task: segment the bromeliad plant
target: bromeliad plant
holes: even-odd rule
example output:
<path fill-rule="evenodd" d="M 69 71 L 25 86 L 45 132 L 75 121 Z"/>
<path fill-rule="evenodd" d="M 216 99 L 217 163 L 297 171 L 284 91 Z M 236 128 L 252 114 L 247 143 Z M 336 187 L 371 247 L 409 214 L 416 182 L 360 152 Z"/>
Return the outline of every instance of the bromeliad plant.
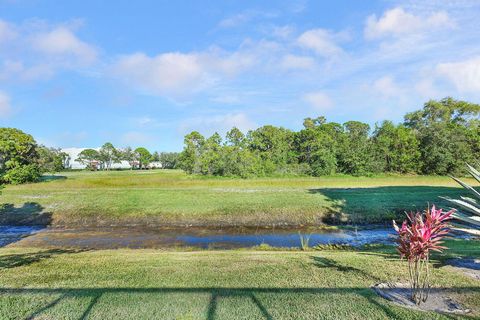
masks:
<path fill-rule="evenodd" d="M 401 257 L 408 261 L 410 284 L 412 291 L 411 299 L 418 305 L 427 300 L 430 288 L 430 276 L 429 263 L 430 251 L 436 251 L 441 252 L 445 247 L 441 246 L 442 240 L 449 232 L 447 221 L 451 218 L 454 210 L 445 212 L 432 206 L 425 211 L 407 214 L 407 218 L 400 227 L 393 220 L 393 225 L 398 234 L 398 245 L 397 249 Z"/>

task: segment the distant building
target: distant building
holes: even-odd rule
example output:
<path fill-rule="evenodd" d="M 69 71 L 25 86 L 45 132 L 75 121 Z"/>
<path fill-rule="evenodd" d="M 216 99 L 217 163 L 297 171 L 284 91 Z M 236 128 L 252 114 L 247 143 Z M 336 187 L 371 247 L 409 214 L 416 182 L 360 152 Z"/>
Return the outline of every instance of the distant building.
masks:
<path fill-rule="evenodd" d="M 65 148 L 61 150 L 67 153 L 70 157 L 69 168 L 72 169 L 85 169 L 87 166 L 75 160 L 79 157 L 77 156 L 84 150 L 89 148 Z M 130 169 L 131 167 L 128 161 L 122 161 L 119 163 L 113 163 L 111 167 L 111 169 Z M 98 151 L 101 149 L 99 148 L 90 148 Z"/>
<path fill-rule="evenodd" d="M 162 163 L 157 161 L 153 161 L 155 162 L 150 162 L 148 166 L 149 169 L 161 169 L 162 167 Z"/>

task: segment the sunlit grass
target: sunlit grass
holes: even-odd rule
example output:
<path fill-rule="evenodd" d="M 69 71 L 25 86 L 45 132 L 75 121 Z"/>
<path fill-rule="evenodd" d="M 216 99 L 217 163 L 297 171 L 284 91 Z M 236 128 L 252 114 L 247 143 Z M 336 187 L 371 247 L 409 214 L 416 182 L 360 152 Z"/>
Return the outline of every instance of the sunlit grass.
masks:
<path fill-rule="evenodd" d="M 29 202 L 37 203 L 47 212 L 53 213 L 54 224 L 140 223 L 168 224 L 247 225 L 295 224 L 318 224 L 324 222 L 342 222 L 361 223 L 389 221 L 403 211 L 426 207 L 427 202 L 437 202 L 440 195 L 458 196 L 464 192 L 449 177 L 397 176 L 353 177 L 349 176 L 309 177 L 283 177 L 244 179 L 189 176 L 178 170 L 158 170 L 154 171 L 69 172 L 63 174 L 67 179 L 55 179 L 40 183 L 6 187 L 0 201 L 20 207 Z"/>
<path fill-rule="evenodd" d="M 369 287 L 376 283 L 387 281 L 405 281 L 408 276 L 405 262 L 399 260 L 392 247 L 366 251 L 244 251 L 207 251 L 185 252 L 147 250 L 111 250 L 82 252 L 3 248 L 0 252 L 0 319 L 21 319 L 33 315 L 43 319 L 79 319 L 84 316 L 90 319 L 152 319 L 260 319 L 264 318 L 279 319 L 447 319 L 448 317 L 433 313 L 424 313 L 398 307 L 377 296 Z M 444 267 L 435 255 L 434 286 L 451 289 L 450 294 L 474 311 L 472 317 L 478 316 L 480 304 L 480 290 L 477 282 L 448 266 Z M 455 241 L 449 243 L 451 255 L 480 254 L 478 242 Z"/>

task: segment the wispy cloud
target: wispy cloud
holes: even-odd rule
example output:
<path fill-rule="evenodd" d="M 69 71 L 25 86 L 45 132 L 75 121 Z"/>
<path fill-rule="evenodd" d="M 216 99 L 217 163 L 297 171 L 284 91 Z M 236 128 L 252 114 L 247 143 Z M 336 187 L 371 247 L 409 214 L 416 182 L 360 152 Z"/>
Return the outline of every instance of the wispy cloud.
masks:
<path fill-rule="evenodd" d="M 97 61 L 98 55 L 98 49 L 94 46 L 80 39 L 75 31 L 78 27 L 78 23 L 67 23 L 60 25 L 50 25 L 46 22 L 38 21 L 36 23 L 28 22 L 21 24 L 14 24 L 0 19 L 0 56 L 3 58 L 0 64 L 0 81 L 5 80 L 13 81 L 16 80 L 27 80 L 29 81 L 49 78 L 60 71 L 67 70 L 77 70 L 91 65 Z"/>
<path fill-rule="evenodd" d="M 193 130 L 197 130 L 206 135 L 210 135 L 216 132 L 223 134 L 235 126 L 242 131 L 246 132 L 257 127 L 257 124 L 253 121 L 244 113 L 239 112 L 237 113 L 231 113 L 220 115 L 208 115 L 195 117 L 182 121 L 178 129 L 181 134 L 184 134 Z"/>
<path fill-rule="evenodd" d="M 8 116 L 11 114 L 12 110 L 10 98 L 5 92 L 0 91 L 0 118 L 3 118 Z"/>
<path fill-rule="evenodd" d="M 480 56 L 465 60 L 453 62 L 449 62 L 441 63 L 436 66 L 436 70 L 438 74 L 442 77 L 444 77 L 454 85 L 459 92 L 473 92 L 477 93 L 480 92 Z"/>
<path fill-rule="evenodd" d="M 269 19 L 277 17 L 278 13 L 272 11 L 250 10 L 245 10 L 245 11 L 229 16 L 221 20 L 218 25 L 222 28 L 231 28 L 238 27 L 251 21 L 255 19 Z"/>
<path fill-rule="evenodd" d="M 378 18 L 376 15 L 372 15 L 367 18 L 364 32 L 366 39 L 377 39 L 392 36 L 403 36 L 421 32 L 430 31 L 433 29 L 443 29 L 453 27 L 454 23 L 445 11 L 434 12 L 427 16 L 422 16 L 407 12 L 402 7 L 397 7 L 384 12 L 382 16 Z"/>
<path fill-rule="evenodd" d="M 314 110 L 323 112 L 332 108 L 334 104 L 331 98 L 324 92 L 320 91 L 315 91 L 317 92 L 310 92 L 303 95 L 302 98 L 305 102 L 311 106 Z"/>
<path fill-rule="evenodd" d="M 323 57 L 328 58 L 332 58 L 337 57 L 344 54 L 344 50 L 338 45 L 339 40 L 345 38 L 344 34 L 335 33 L 325 29 L 313 29 L 303 32 L 299 37 L 297 41 L 299 45 L 305 48 L 313 50 L 317 54 Z"/>

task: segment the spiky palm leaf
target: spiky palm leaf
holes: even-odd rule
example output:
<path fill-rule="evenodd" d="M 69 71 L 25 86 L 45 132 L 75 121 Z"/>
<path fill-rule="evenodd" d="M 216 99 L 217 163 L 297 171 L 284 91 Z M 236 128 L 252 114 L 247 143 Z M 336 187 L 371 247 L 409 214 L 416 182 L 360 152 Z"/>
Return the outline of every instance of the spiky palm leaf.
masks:
<path fill-rule="evenodd" d="M 453 215 L 454 218 L 462 223 L 468 224 L 470 228 L 480 229 L 480 192 L 471 186 L 460 180 L 454 177 L 451 178 L 453 179 L 472 194 L 475 198 L 467 197 L 460 197 L 460 199 L 454 199 L 446 197 L 441 197 L 451 203 L 458 209 Z M 470 175 L 476 180 L 480 183 L 480 172 L 469 164 L 467 164 L 467 170 Z"/>

